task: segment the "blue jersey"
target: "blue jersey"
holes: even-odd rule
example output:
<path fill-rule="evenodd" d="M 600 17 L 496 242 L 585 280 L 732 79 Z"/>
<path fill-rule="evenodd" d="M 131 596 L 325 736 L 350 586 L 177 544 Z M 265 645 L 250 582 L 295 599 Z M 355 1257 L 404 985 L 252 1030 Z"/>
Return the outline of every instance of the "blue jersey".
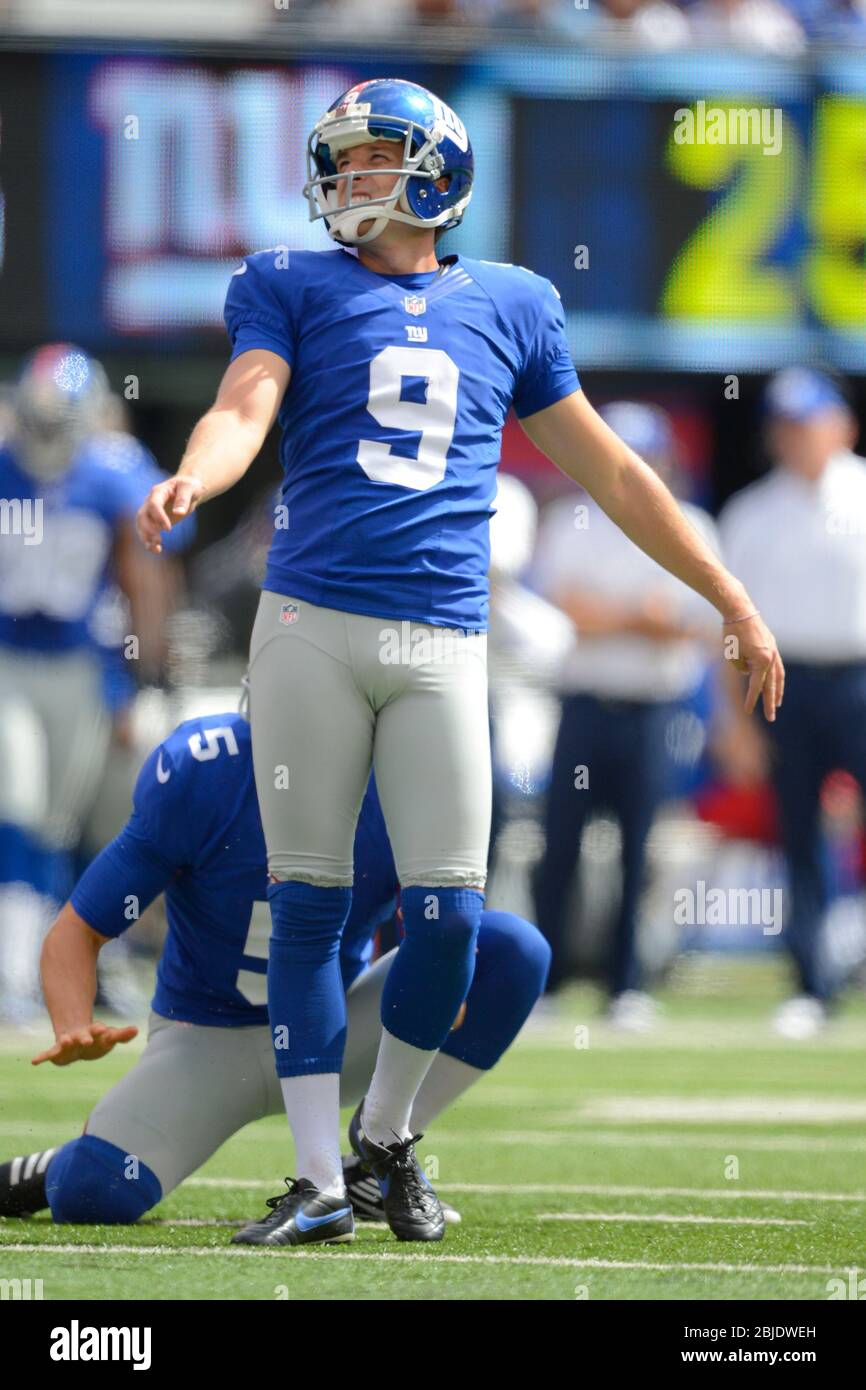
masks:
<path fill-rule="evenodd" d="M 102 664 L 104 702 L 108 710 L 114 713 L 132 700 L 138 688 L 129 661 L 125 659 L 122 648 L 124 635 L 128 632 L 129 615 L 125 600 L 112 575 L 106 572 L 88 623 L 88 633 L 96 648 Z M 159 468 L 153 456 L 141 442 L 127 433 L 115 432 L 101 437 L 100 448 L 103 459 L 113 468 L 128 474 L 139 507 L 154 485 L 167 479 L 169 475 Z M 197 533 L 197 516 L 194 512 L 162 535 L 163 550 L 168 553 L 181 553 L 191 545 Z"/>
<path fill-rule="evenodd" d="M 83 874 L 70 899 L 75 910 L 96 931 L 109 938 L 121 935 L 163 890 L 169 927 L 158 969 L 153 1009 L 167 1018 L 208 1026 L 259 1026 L 267 1024 L 267 949 L 271 926 L 266 892 L 268 879 L 265 844 L 255 790 L 249 724 L 239 713 L 229 713 L 186 721 L 149 755 L 136 782 L 131 820 Z M 377 927 L 395 912 L 398 879 L 375 786 L 371 777 L 356 831 L 353 903 L 341 944 L 341 966 L 346 989 L 366 966 Z"/>
<path fill-rule="evenodd" d="M 109 575 L 116 532 L 122 519 L 131 521 L 150 484 L 143 487 L 142 478 L 128 466 L 128 451 L 118 451 L 117 440 L 128 436 L 99 435 L 86 442 L 76 454 L 68 471 L 52 482 L 42 482 L 30 476 L 18 462 L 8 444 L 0 445 L 0 497 L 20 510 L 20 522 L 4 532 L 0 546 L 0 643 L 23 649 L 44 651 L 65 650 L 91 644 L 90 622 Z"/>
<path fill-rule="evenodd" d="M 489 527 L 503 425 L 512 403 L 519 417 L 530 416 L 579 388 L 567 345 L 559 296 L 550 282 L 520 267 L 448 256 L 439 272 L 386 277 L 367 269 L 353 253 L 340 249 L 318 252 L 263 251 L 247 258 L 232 277 L 224 310 L 233 356 L 262 347 L 286 359 L 293 374 L 280 409 L 283 511 L 277 518 L 264 588 L 339 610 L 469 629 L 486 628 L 488 608 Z"/>

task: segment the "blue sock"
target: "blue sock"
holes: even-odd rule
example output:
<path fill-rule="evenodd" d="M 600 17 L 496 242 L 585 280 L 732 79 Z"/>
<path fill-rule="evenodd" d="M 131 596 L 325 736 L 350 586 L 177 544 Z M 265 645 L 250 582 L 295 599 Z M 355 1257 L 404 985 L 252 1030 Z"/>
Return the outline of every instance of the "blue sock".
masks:
<path fill-rule="evenodd" d="M 397 1038 L 424 1051 L 437 1050 L 446 1039 L 471 983 L 475 964 L 475 944 L 485 896 L 477 890 L 440 887 L 410 887 L 403 890 L 401 900 L 405 933 L 383 989 L 381 1016 L 384 1027 Z"/>
<path fill-rule="evenodd" d="M 341 1072 L 346 1034 L 346 1007 L 339 956 L 341 935 L 350 909 L 352 893 L 351 887 L 321 887 L 296 881 L 270 883 L 268 891 L 272 920 L 268 967 L 268 1009 L 278 1077 Z"/>
<path fill-rule="evenodd" d="M 551 960 L 551 947 L 536 926 L 513 914 L 502 912 L 483 912 L 478 935 L 478 952 L 474 976 L 466 1001 L 466 1016 L 460 1027 L 449 1034 L 441 1048 L 442 1052 L 479 1069 L 490 1069 L 512 1043 L 544 989 Z"/>
<path fill-rule="evenodd" d="M 98 1137 L 85 1135 L 66 1143 L 52 1158 L 46 1171 L 46 1196 L 54 1221 L 60 1223 L 105 1224 L 131 1224 L 162 1199 L 161 1184 L 151 1169 L 120 1148 Z"/>

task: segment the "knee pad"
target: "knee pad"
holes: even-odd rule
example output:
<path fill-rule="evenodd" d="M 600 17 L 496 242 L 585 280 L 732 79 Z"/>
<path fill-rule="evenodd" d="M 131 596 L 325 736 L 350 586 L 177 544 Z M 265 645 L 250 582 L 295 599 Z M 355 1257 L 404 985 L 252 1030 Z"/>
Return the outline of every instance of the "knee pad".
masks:
<path fill-rule="evenodd" d="M 489 1070 L 513 1042 L 545 987 L 551 959 L 551 950 L 546 940 L 535 926 L 513 914 L 501 912 L 483 912 L 478 935 L 478 950 L 474 977 L 467 997 L 465 1018 L 448 1036 L 441 1048 L 442 1052 L 481 1070 Z"/>
<path fill-rule="evenodd" d="M 402 889 L 401 904 L 406 938 L 430 946 L 439 958 L 461 957 L 474 948 L 481 919 L 484 897 L 479 890 L 449 887 L 425 887 L 415 886 Z"/>
<path fill-rule="evenodd" d="M 483 954 L 500 978 L 507 977 L 521 982 L 527 993 L 532 989 L 537 997 L 544 991 L 552 957 L 551 947 L 537 926 L 514 914 L 496 911 L 486 911 L 482 915 L 478 938 L 479 954 Z"/>
<path fill-rule="evenodd" d="M 65 1144 L 53 1157 L 46 1171 L 46 1195 L 54 1222 L 61 1223 L 102 1224 L 132 1224 L 160 1201 L 162 1194 L 161 1184 L 152 1170 L 117 1146 L 95 1136 L 84 1135 Z"/>
<path fill-rule="evenodd" d="M 405 935 L 389 972 L 382 995 L 381 1019 L 385 1029 L 400 1040 L 425 1051 L 438 1049 L 445 1040 L 470 986 L 475 966 L 475 945 L 484 896 L 477 890 L 436 887 L 408 887 L 402 893 Z"/>

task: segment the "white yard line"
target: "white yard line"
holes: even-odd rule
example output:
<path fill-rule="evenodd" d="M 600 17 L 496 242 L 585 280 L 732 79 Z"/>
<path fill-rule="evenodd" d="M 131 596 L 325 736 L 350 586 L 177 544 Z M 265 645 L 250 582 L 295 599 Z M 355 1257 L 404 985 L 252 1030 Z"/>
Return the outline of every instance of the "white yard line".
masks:
<path fill-rule="evenodd" d="M 247 1224 L 246 1219 L 232 1220 L 227 1219 L 193 1218 L 157 1218 L 151 1219 L 145 1218 L 136 1223 L 136 1229 L 146 1229 L 150 1227 L 217 1228 L 229 1228 L 238 1229 Z M 363 1220 L 362 1227 L 364 1231 L 377 1230 L 385 1231 L 389 1229 L 387 1222 L 379 1222 Z M 794 1224 L 809 1224 L 807 1223 L 790 1223 Z M 4 1247 L 0 1243 L 0 1251 Z"/>
<path fill-rule="evenodd" d="M 492 1195 L 517 1195 L 550 1194 L 654 1198 L 675 1196 L 703 1200 L 722 1198 L 791 1201 L 866 1203 L 866 1192 L 843 1193 L 758 1189 L 739 1189 L 734 1185 L 721 1189 L 600 1185 L 577 1185 L 550 1183 L 437 1183 L 436 1188 L 440 1192 Z M 238 1179 L 223 1177 L 194 1176 L 187 1179 L 183 1186 L 224 1189 L 258 1190 L 274 1187 L 274 1179 Z"/>
<path fill-rule="evenodd" d="M 583 1121 L 577 1128 L 571 1112 L 562 1112 L 561 1120 L 554 1111 L 545 1116 L 545 1123 L 562 1124 L 563 1128 L 515 1131 L 495 1129 L 482 1133 L 470 1133 L 436 1129 L 431 1137 L 444 1144 L 460 1144 L 477 1147 L 481 1144 L 567 1144 L 571 1146 L 674 1149 L 724 1149 L 735 1141 L 738 1149 L 773 1152 L 866 1152 L 866 1139 L 853 1137 L 819 1137 L 812 1135 L 766 1136 L 750 1134 L 678 1134 L 643 1131 L 594 1130 Z M 18 1121 L 0 1121 L 0 1137 L 10 1137 L 18 1154 L 64 1140 L 63 1127 L 54 1121 L 28 1118 Z M 262 1136 L 261 1126 L 256 1125 L 240 1131 L 231 1140 L 260 1145 Z M 279 1134 L 283 1135 L 285 1127 L 280 1123 Z M 73 1137 L 71 1125 L 66 1138 Z"/>
<path fill-rule="evenodd" d="M 692 1214 L 678 1214 L 605 1213 L 593 1212 L 585 1213 L 555 1212 L 539 1214 L 534 1219 L 542 1221 L 609 1222 L 637 1222 L 641 1223 L 760 1226 L 803 1227 L 815 1224 L 804 1219 L 732 1217 L 703 1216 Z M 160 1228 L 222 1228 L 237 1229 L 247 1223 L 242 1219 L 192 1218 L 146 1218 L 136 1223 L 137 1229 Z M 390 1229 L 385 1221 L 376 1222 L 364 1220 L 363 1231 Z"/>
<path fill-rule="evenodd" d="M 638 1035 L 622 1034 L 606 1027 L 593 1008 L 579 1013 L 565 1008 L 561 1018 L 527 1023 L 512 1049 L 518 1054 L 541 1051 L 561 1053 L 574 1050 L 574 1028 L 579 1025 L 589 1028 L 592 1049 L 606 1053 L 641 1049 L 693 1051 L 697 1047 L 715 1053 L 723 1046 L 744 1052 L 759 1046 L 762 1053 L 795 1054 L 799 1051 L 808 1053 L 861 1052 L 866 1044 L 866 1017 L 859 1011 L 839 1020 L 821 1036 L 804 1044 L 777 1037 L 769 1027 L 769 1013 L 763 1018 L 763 1005 L 757 1004 L 752 1018 L 724 1019 L 682 1018 L 664 1021 L 651 1033 Z M 0 1025 L 0 1055 L 13 1057 L 29 1064 L 30 1058 L 46 1046 L 52 1032 L 47 1014 L 38 1026 Z M 121 1018 L 104 1015 L 103 1021 L 119 1024 L 135 1023 L 140 1028 L 139 1037 L 123 1049 L 124 1057 L 136 1056 L 144 1050 L 148 1017 Z"/>
<path fill-rule="evenodd" d="M 539 1221 L 642 1223 L 717 1225 L 804 1227 L 814 1223 L 803 1219 L 731 1217 L 721 1217 L 686 1214 L 598 1213 L 555 1212 L 538 1214 L 535 1219 Z"/>
<path fill-rule="evenodd" d="M 638 1130 L 620 1134 L 614 1131 L 597 1131 L 581 1120 L 569 1128 L 526 1130 L 507 1130 L 494 1128 L 486 1132 L 458 1132 L 437 1129 L 429 1135 L 429 1148 L 436 1141 L 442 1144 L 466 1145 L 476 1148 L 480 1145 L 566 1145 L 590 1149 L 593 1145 L 629 1148 L 718 1149 L 735 1144 L 741 1150 L 796 1152 L 866 1152 L 866 1140 L 858 1138 L 819 1138 L 815 1136 L 764 1137 L 751 1134 L 696 1135 L 692 1134 L 655 1134 Z"/>
<path fill-rule="evenodd" d="M 866 1043 L 866 1024 L 861 1016 L 843 1020 L 821 1035 L 802 1044 L 775 1036 L 767 1021 L 735 1019 L 700 1022 L 691 1018 L 665 1024 L 648 1033 L 636 1035 L 621 1033 L 605 1026 L 600 1018 L 590 1012 L 581 1016 L 563 1017 L 561 1021 L 526 1026 L 513 1046 L 516 1052 L 550 1052 L 561 1056 L 565 1050 L 574 1050 L 575 1026 L 588 1028 L 591 1050 L 601 1053 L 654 1050 L 663 1052 L 701 1050 L 716 1053 L 721 1050 L 745 1052 L 758 1047 L 763 1054 L 792 1055 L 798 1051 L 829 1054 L 861 1051 Z"/>
<path fill-rule="evenodd" d="M 108 1254 L 139 1254 L 149 1256 L 209 1258 L 220 1257 L 261 1259 L 271 1257 L 300 1260 L 369 1261 L 383 1263 L 414 1263 L 421 1266 L 431 1263 L 467 1265 L 560 1267 L 573 1269 L 636 1270 L 678 1273 L 684 1271 L 719 1273 L 793 1274 L 802 1275 L 840 1274 L 840 1265 L 819 1265 L 692 1262 L 672 1263 L 537 1256 L 406 1254 L 398 1252 L 359 1252 L 335 1247 L 334 1251 L 240 1246 L 184 1247 L 145 1245 L 20 1243 L 0 1244 L 0 1250 L 14 1253 L 79 1255 L 94 1254 L 104 1258 Z"/>
<path fill-rule="evenodd" d="M 686 1097 L 674 1095 L 600 1096 L 584 1102 L 572 1112 L 574 1120 L 579 1122 L 594 1121 L 634 1124 L 724 1123 L 769 1125 L 783 1123 L 813 1126 L 834 1123 L 862 1123 L 866 1118 L 866 1101 L 860 1098 L 815 1096 L 782 1097 L 777 1095 L 698 1096 Z"/>
<path fill-rule="evenodd" d="M 587 1128 L 576 1133 L 573 1129 L 568 1137 L 574 1142 L 577 1138 L 590 1148 L 595 1145 L 630 1148 L 681 1148 L 717 1149 L 735 1142 L 738 1149 L 759 1151 L 830 1152 L 866 1152 L 866 1139 L 849 1137 L 821 1138 L 811 1135 L 772 1136 L 717 1134 L 672 1134 L 668 1133 L 600 1131 Z M 435 1138 L 441 1137 L 437 1130 Z"/>

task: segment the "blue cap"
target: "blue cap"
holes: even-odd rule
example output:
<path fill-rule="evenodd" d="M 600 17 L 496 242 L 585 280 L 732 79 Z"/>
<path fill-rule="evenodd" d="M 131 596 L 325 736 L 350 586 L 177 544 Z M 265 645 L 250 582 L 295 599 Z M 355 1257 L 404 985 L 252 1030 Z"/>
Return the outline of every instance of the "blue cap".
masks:
<path fill-rule="evenodd" d="M 769 383 L 764 394 L 764 410 L 770 416 L 783 418 L 791 421 L 804 422 L 829 410 L 849 408 L 843 395 L 831 379 L 822 373 L 812 369 L 795 367 L 780 371 Z"/>
<path fill-rule="evenodd" d="M 627 445 L 642 457 L 671 456 L 674 448 L 674 438 L 670 417 L 660 407 L 621 399 L 602 407 L 599 413 L 604 420 Z"/>

